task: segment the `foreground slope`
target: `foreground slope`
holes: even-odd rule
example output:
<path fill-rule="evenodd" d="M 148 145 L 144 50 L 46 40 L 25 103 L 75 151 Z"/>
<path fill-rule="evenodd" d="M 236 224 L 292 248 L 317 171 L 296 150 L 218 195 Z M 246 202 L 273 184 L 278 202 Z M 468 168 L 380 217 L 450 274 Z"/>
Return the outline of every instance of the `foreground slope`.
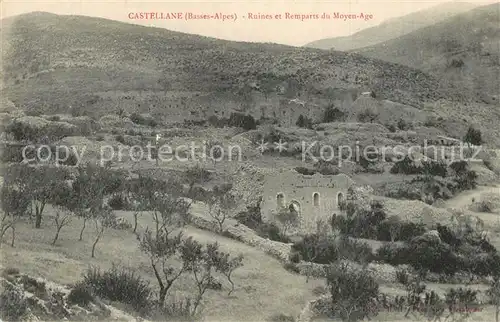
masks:
<path fill-rule="evenodd" d="M 451 2 L 435 6 L 399 17 L 390 19 L 381 23 L 381 24 L 373 27 L 364 29 L 349 36 L 321 39 L 304 45 L 307 47 L 323 49 L 333 49 L 341 51 L 346 51 L 377 44 L 402 36 L 416 30 L 436 23 L 458 14 L 473 9 L 476 5 L 464 2 Z"/>
<path fill-rule="evenodd" d="M 398 38 L 366 48 L 362 48 L 356 51 L 368 57 L 376 58 L 417 68 L 434 74 L 467 88 L 472 93 L 479 91 L 488 96 L 499 94 L 500 82 L 500 3 L 479 7 L 466 13 L 461 14 L 431 26 L 416 31 Z"/>

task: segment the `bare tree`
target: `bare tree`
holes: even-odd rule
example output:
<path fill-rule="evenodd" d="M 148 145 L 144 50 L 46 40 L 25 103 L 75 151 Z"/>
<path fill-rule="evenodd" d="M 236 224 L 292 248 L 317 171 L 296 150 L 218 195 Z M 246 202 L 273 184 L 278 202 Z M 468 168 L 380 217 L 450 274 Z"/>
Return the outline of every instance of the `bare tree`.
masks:
<path fill-rule="evenodd" d="M 12 232 L 11 245 L 14 248 L 15 234 L 15 229 L 16 223 L 19 219 L 21 217 L 28 213 L 28 210 L 30 203 L 29 197 L 23 192 L 19 191 L 12 187 L 4 184 L 1 190 L 1 206 L 4 213 L 1 219 L 0 224 L 0 244 L 1 244 L 3 237 L 10 228 Z"/>
<path fill-rule="evenodd" d="M 41 228 L 42 216 L 46 204 L 50 202 L 58 191 L 62 189 L 67 189 L 64 184 L 67 174 L 62 168 L 43 166 L 32 166 L 24 164 L 16 164 L 9 167 L 4 175 L 5 185 L 16 186 L 18 190 L 23 192 L 30 200 L 31 204 L 31 209 L 34 210 L 35 222 L 35 228 Z"/>
<path fill-rule="evenodd" d="M 72 195 L 67 205 L 68 209 L 72 211 L 78 216 L 83 219 L 83 223 L 79 238 L 80 242 L 83 238 L 83 234 L 88 220 L 99 218 L 103 214 L 104 200 L 105 196 L 119 189 L 123 186 L 123 176 L 119 173 L 113 173 L 108 165 L 103 167 L 89 163 L 78 167 L 78 174 L 73 184 Z"/>
<path fill-rule="evenodd" d="M 52 242 L 52 245 L 56 245 L 55 244 L 58 239 L 60 232 L 63 227 L 68 225 L 71 221 L 71 214 L 70 212 L 65 210 L 66 209 L 57 209 L 56 211 L 56 215 L 54 218 L 54 222 L 56 226 L 56 233 Z"/>
<path fill-rule="evenodd" d="M 136 192 L 141 202 L 152 216 L 154 225 L 152 231 L 148 227 L 141 237 L 138 235 L 140 249 L 149 257 L 152 268 L 160 289 L 158 301 L 159 305 L 163 306 L 168 292 L 173 283 L 177 280 L 186 269 L 184 266 L 177 268 L 169 264 L 170 260 L 179 255 L 180 248 L 182 241 L 182 232 L 174 232 L 180 227 L 186 224 L 189 220 L 189 206 L 185 200 L 170 192 L 180 191 L 180 185 L 173 183 L 160 182 L 150 178 L 144 177 L 140 177 L 136 186 L 142 189 Z"/>
<path fill-rule="evenodd" d="M 223 233 L 225 220 L 230 217 L 237 207 L 237 201 L 235 196 L 230 192 L 231 186 L 229 185 L 223 185 L 214 187 L 207 201 L 209 209 L 209 214 L 218 226 L 219 233 Z"/>
<path fill-rule="evenodd" d="M 92 246 L 91 257 L 94 258 L 95 256 L 95 251 L 97 244 L 100 240 L 103 235 L 106 228 L 110 227 L 113 220 L 114 219 L 113 214 L 111 209 L 102 209 L 100 212 L 95 215 L 92 219 L 94 223 L 95 227 L 95 239 Z"/>
<path fill-rule="evenodd" d="M 234 285 L 230 278 L 233 271 L 242 265 L 243 256 L 241 255 L 231 260 L 228 254 L 220 251 L 218 243 L 207 244 L 204 248 L 201 244 L 189 237 L 182 243 L 181 252 L 181 257 L 186 271 L 192 273 L 196 283 L 197 291 L 192 310 L 190 315 L 194 315 L 205 293 L 210 287 L 214 279 L 214 274 L 219 273 L 225 275 L 230 282 L 232 287 L 230 293 L 234 290 Z"/>

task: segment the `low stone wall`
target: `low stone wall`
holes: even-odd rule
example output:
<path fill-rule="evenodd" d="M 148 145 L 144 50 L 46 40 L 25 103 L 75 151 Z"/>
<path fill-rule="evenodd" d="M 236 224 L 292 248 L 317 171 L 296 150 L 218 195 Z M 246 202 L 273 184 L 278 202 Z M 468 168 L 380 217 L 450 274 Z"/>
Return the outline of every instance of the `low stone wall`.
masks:
<path fill-rule="evenodd" d="M 229 237 L 240 241 L 246 244 L 261 250 L 270 255 L 284 262 L 288 261 L 292 245 L 270 240 L 259 236 L 251 229 L 238 223 L 225 226 L 226 230 L 224 234 Z M 199 216 L 193 215 L 191 224 L 198 228 L 218 233 L 217 225 L 213 222 Z"/>
<path fill-rule="evenodd" d="M 398 268 L 388 264 L 380 263 L 369 263 L 366 268 L 372 273 L 376 280 L 380 283 L 394 283 L 396 280 L 396 272 Z M 301 275 L 307 275 L 311 277 L 322 278 L 326 277 L 326 268 L 329 264 L 321 264 L 302 261 L 294 265 L 297 271 Z M 361 267 L 361 265 L 356 263 L 351 264 Z"/>

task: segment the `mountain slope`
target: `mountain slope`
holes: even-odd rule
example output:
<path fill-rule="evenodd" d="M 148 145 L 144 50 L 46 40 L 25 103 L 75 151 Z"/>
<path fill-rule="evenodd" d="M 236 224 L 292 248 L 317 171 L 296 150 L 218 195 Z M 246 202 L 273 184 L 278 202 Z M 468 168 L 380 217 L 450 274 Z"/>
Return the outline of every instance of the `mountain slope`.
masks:
<path fill-rule="evenodd" d="M 202 96 L 211 95 L 210 104 L 232 102 L 255 107 L 263 97 L 277 97 L 275 86 L 285 83 L 288 97 L 300 96 L 309 100 L 320 99 L 328 88 L 346 89 L 362 88 L 375 90 L 380 97 L 415 106 L 441 98 L 461 100 L 460 90 L 441 86 L 438 80 L 420 71 L 348 53 L 330 52 L 272 44 L 243 43 L 227 41 L 96 18 L 77 16 L 62 16 L 44 13 L 30 13 L 2 21 L 4 94 L 18 106 L 43 109 L 50 112 L 67 111 L 69 106 L 81 106 L 87 110 L 104 113 L 117 110 L 121 105 L 143 112 L 158 109 L 174 111 L 194 105 L 203 105 Z"/>
<path fill-rule="evenodd" d="M 391 62 L 402 64 L 429 72 L 468 89 L 470 93 L 480 92 L 484 93 L 486 99 L 499 94 L 500 82 L 500 3 L 479 7 L 468 12 L 448 19 L 439 23 L 416 31 L 398 38 L 376 45 L 354 51 L 369 57 L 382 59 Z"/>
<path fill-rule="evenodd" d="M 434 24 L 453 16 L 473 9 L 476 5 L 471 3 L 459 2 L 449 2 L 426 9 L 411 13 L 407 15 L 390 19 L 374 27 L 364 29 L 349 36 L 322 39 L 306 44 L 305 47 L 324 49 L 333 49 L 341 51 L 346 51 L 377 44 L 407 34 L 420 28 Z"/>

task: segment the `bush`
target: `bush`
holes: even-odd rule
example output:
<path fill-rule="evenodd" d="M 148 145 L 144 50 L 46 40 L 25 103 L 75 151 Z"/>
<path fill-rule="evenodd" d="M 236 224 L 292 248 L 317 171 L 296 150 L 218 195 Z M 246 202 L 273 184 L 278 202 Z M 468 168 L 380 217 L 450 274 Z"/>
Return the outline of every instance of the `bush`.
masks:
<path fill-rule="evenodd" d="M 125 140 L 124 136 L 120 134 L 121 135 L 116 135 L 115 138 L 116 141 L 122 144 L 125 144 Z"/>
<path fill-rule="evenodd" d="M 67 300 L 69 304 L 75 304 L 80 306 L 85 307 L 89 304 L 94 300 L 94 298 L 90 289 L 88 286 L 81 282 L 79 282 L 73 287 L 68 295 Z"/>
<path fill-rule="evenodd" d="M 251 229 L 256 230 L 259 226 L 263 224 L 262 218 L 261 215 L 260 203 L 258 203 L 254 206 L 247 206 L 247 210 L 245 211 L 240 212 L 233 218 L 242 224 L 250 228 Z"/>
<path fill-rule="evenodd" d="M 452 250 L 450 246 L 437 240 L 427 238 L 426 236 L 421 236 L 413 239 L 408 245 L 402 246 L 392 244 L 387 244 L 378 249 L 377 254 L 377 258 L 392 265 L 408 264 L 417 270 L 427 270 L 436 273 L 444 273 L 448 275 L 452 275 L 465 267 L 460 259 Z"/>
<path fill-rule="evenodd" d="M 130 116 L 130 120 L 134 123 L 139 125 L 143 125 L 152 127 L 156 127 L 158 125 L 157 121 L 153 118 L 149 117 L 145 117 L 140 114 L 136 113 L 132 113 Z"/>
<path fill-rule="evenodd" d="M 239 113 L 231 113 L 228 123 L 229 126 L 240 127 L 247 131 L 250 130 L 256 129 L 256 122 L 254 118 L 250 115 L 246 115 Z"/>
<path fill-rule="evenodd" d="M 338 229 L 343 234 L 358 238 L 377 239 L 377 226 L 386 218 L 386 214 L 382 207 L 379 203 L 375 202 L 370 205 L 372 206 L 370 210 L 361 210 L 357 211 L 355 216 L 340 216 L 332 217 L 331 225 L 333 229 Z M 347 205 L 351 207 L 352 203 Z"/>
<path fill-rule="evenodd" d="M 261 237 L 266 238 L 271 240 L 285 243 L 289 243 L 290 242 L 290 238 L 284 235 L 276 224 L 272 223 L 262 223 L 262 224 L 258 226 L 255 230 L 257 234 Z"/>
<path fill-rule="evenodd" d="M 408 156 L 405 156 L 404 160 L 397 161 L 389 171 L 393 174 L 420 174 L 422 173 L 422 169 L 414 164 L 413 160 Z"/>
<path fill-rule="evenodd" d="M 229 119 L 225 118 L 220 118 L 220 120 L 217 116 L 213 115 L 209 117 L 207 121 L 211 126 L 219 128 L 222 128 L 228 125 L 229 123 Z"/>
<path fill-rule="evenodd" d="M 27 313 L 28 305 L 26 299 L 24 296 L 23 292 L 16 288 L 10 283 L 6 281 L 3 281 L 3 291 L 0 295 L 0 317 L 4 320 L 19 320 Z"/>
<path fill-rule="evenodd" d="M 331 104 L 325 111 L 323 117 L 323 122 L 326 123 L 334 122 L 339 121 L 344 121 L 345 119 L 345 113 L 341 111 L 337 108 L 334 108 Z"/>
<path fill-rule="evenodd" d="M 312 119 L 305 117 L 301 114 L 298 118 L 296 122 L 296 126 L 303 128 L 312 129 L 313 125 Z"/>
<path fill-rule="evenodd" d="M 302 240 L 295 242 L 292 246 L 293 254 L 291 260 L 300 258 L 305 261 L 323 264 L 331 263 L 340 259 L 346 259 L 361 263 L 369 263 L 373 258 L 372 248 L 367 243 L 344 236 L 337 239 L 333 236 L 314 234 L 305 235 Z"/>
<path fill-rule="evenodd" d="M 89 268 L 84 275 L 83 284 L 89 288 L 94 295 L 113 301 L 117 301 L 131 306 L 138 312 L 146 312 L 150 306 L 153 292 L 148 283 L 133 271 L 113 265 L 111 269 L 102 272 L 99 268 L 93 267 Z"/>
<path fill-rule="evenodd" d="M 327 284 L 331 295 L 331 300 L 333 313 L 344 321 L 358 321 L 375 316 L 378 312 L 376 303 L 379 295 L 379 286 L 368 270 L 355 267 L 347 263 L 336 263 L 329 266 L 326 271 Z"/>
<path fill-rule="evenodd" d="M 49 117 L 48 116 L 48 120 L 58 122 L 61 120 L 60 116 L 56 115 L 54 115 Z"/>
<path fill-rule="evenodd" d="M 486 212 L 489 213 L 493 212 L 493 207 L 494 209 L 493 203 L 490 201 L 483 200 L 483 201 L 478 202 L 477 207 L 478 211 L 482 212 Z"/>
<path fill-rule="evenodd" d="M 411 128 L 410 124 L 407 123 L 404 119 L 400 118 L 397 123 L 397 128 L 403 131 L 405 131 Z"/>
<path fill-rule="evenodd" d="M 478 304 L 477 297 L 478 291 L 460 287 L 459 289 L 452 288 L 447 291 L 445 295 L 445 301 L 451 314 L 456 312 L 463 313 L 467 314 L 470 313 L 470 309 Z"/>
<path fill-rule="evenodd" d="M 112 195 L 108 201 L 108 205 L 114 210 L 125 210 L 129 209 L 129 206 L 127 201 L 122 194 L 118 193 L 116 193 Z"/>
<path fill-rule="evenodd" d="M 194 319 L 193 313 L 194 307 L 194 302 L 191 298 L 177 299 L 174 298 L 164 303 L 163 307 L 159 308 L 159 316 L 157 316 L 155 320 L 180 321 L 193 321 Z"/>
<path fill-rule="evenodd" d="M 315 170 L 304 167 L 297 167 L 296 166 L 295 171 L 303 175 L 309 175 L 307 176 L 313 175 L 317 172 Z"/>

